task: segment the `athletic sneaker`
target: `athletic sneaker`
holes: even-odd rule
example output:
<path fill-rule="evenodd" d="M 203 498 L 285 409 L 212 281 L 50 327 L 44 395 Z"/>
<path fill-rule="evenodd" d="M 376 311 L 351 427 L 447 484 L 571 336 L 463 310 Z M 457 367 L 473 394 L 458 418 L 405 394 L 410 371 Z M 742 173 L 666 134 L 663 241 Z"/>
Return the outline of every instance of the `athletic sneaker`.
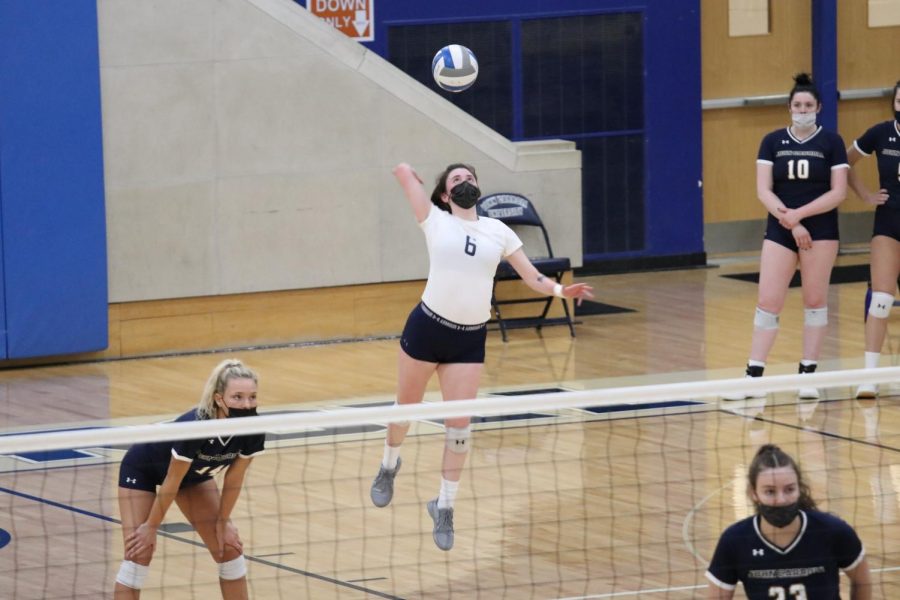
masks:
<path fill-rule="evenodd" d="M 398 458 L 397 466 L 393 469 L 387 469 L 382 465 L 371 486 L 370 494 L 373 504 L 378 507 L 383 507 L 388 505 L 392 500 L 394 485 L 394 479 L 402 464 L 402 459 Z"/>
<path fill-rule="evenodd" d="M 761 415 L 764 411 L 768 401 L 766 397 L 750 398 L 733 400 L 727 404 L 722 406 L 722 409 L 732 413 L 753 419 Z"/>
<path fill-rule="evenodd" d="M 858 399 L 875 399 L 878 395 L 878 386 L 874 384 L 861 384 L 857 389 L 855 396 Z"/>
<path fill-rule="evenodd" d="M 438 548 L 445 551 L 449 551 L 453 547 L 454 541 L 453 508 L 448 508 L 444 509 L 438 508 L 438 498 L 430 500 L 427 504 L 427 509 L 429 516 L 434 520 L 433 538 Z"/>
<path fill-rule="evenodd" d="M 754 392 L 734 392 L 722 394 L 722 399 L 730 401 L 736 401 L 760 398 L 766 398 L 766 392 Z M 765 367 L 747 365 L 746 370 L 746 377 L 749 378 L 761 377 Z"/>
<path fill-rule="evenodd" d="M 814 399 L 808 400 L 801 397 L 798 401 L 796 406 L 797 414 L 800 419 L 804 424 L 812 418 L 819 403 L 819 399 Z"/>
<path fill-rule="evenodd" d="M 821 397 L 819 391 L 814 387 L 801 387 L 798 391 L 798 398 L 806 400 L 817 400 Z M 814 373 L 817 367 L 817 364 L 805 365 L 800 363 L 798 373 L 801 374 L 809 374 Z"/>

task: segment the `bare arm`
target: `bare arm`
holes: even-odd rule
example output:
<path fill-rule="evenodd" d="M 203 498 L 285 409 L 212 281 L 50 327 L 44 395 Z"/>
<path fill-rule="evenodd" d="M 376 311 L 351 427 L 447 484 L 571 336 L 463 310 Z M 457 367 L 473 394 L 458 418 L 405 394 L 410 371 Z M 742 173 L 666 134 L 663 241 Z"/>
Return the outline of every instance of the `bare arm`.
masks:
<path fill-rule="evenodd" d="M 849 148 L 847 152 L 848 156 L 848 161 L 851 167 L 848 177 L 848 183 L 860 199 L 869 204 L 878 206 L 888 201 L 888 194 L 886 189 L 881 189 L 877 192 L 871 192 L 867 187 L 858 173 L 853 167 L 860 159 L 865 157 L 854 145 Z"/>
<path fill-rule="evenodd" d="M 219 520 L 228 520 L 240 494 L 246 472 L 253 458 L 243 458 L 239 457 L 230 465 L 225 474 L 223 484 L 218 517 Z"/>
<path fill-rule="evenodd" d="M 854 569 L 845 571 L 851 583 L 850 592 L 850 600 L 871 600 L 872 596 L 872 585 L 870 573 L 866 558 L 864 558 Z"/>
<path fill-rule="evenodd" d="M 731 600 L 734 596 L 734 590 L 723 589 L 711 582 L 708 584 L 708 592 L 707 596 L 708 600 Z"/>
<path fill-rule="evenodd" d="M 225 545 L 230 546 L 243 553 L 243 545 L 236 528 L 231 521 L 230 516 L 239 496 L 247 470 L 252 459 L 239 457 L 230 465 L 225 474 L 223 483 L 218 516 L 216 524 L 216 530 L 219 555 L 224 557 Z"/>
<path fill-rule="evenodd" d="M 554 279 L 541 274 L 534 266 L 521 248 L 520 248 L 506 258 L 526 285 L 534 291 L 547 295 L 554 295 L 557 283 Z M 562 287 L 561 292 L 565 298 L 576 298 L 580 301 L 586 298 L 593 298 L 593 289 L 590 285 L 583 283 L 575 283 Z"/>
<path fill-rule="evenodd" d="M 157 493 L 153 505 L 145 523 L 150 527 L 157 530 L 164 518 L 166 513 L 178 492 L 179 488 L 184 477 L 187 473 L 192 463 L 188 461 L 184 461 L 171 457 L 166 476 Z"/>
<path fill-rule="evenodd" d="M 848 168 L 836 168 L 831 170 L 830 187 L 829 191 L 823 194 L 811 202 L 795 209 L 782 209 L 776 216 L 779 220 L 780 224 L 788 229 L 792 229 L 798 225 L 802 219 L 827 212 L 837 207 L 846 197 L 848 174 Z"/>
<path fill-rule="evenodd" d="M 849 169 L 845 168 L 833 168 L 831 172 L 830 190 L 813 201 L 797 209 L 797 212 L 801 214 L 803 218 L 827 212 L 837 207 L 846 197 L 847 191 L 848 173 Z"/>
<path fill-rule="evenodd" d="M 786 208 L 784 204 L 773 191 L 774 184 L 773 173 L 773 164 L 757 163 L 757 196 L 768 212 L 777 218 Z"/>
<path fill-rule="evenodd" d="M 400 163 L 391 171 L 403 189 L 409 203 L 418 222 L 422 222 L 427 218 L 432 206 L 431 200 L 425 190 L 423 182 L 414 169 L 408 163 Z"/>
<path fill-rule="evenodd" d="M 132 560 L 143 555 L 152 554 L 156 544 L 157 531 L 167 511 L 177 494 L 182 480 L 191 466 L 191 462 L 178 460 L 172 457 L 170 463 L 167 474 L 156 495 L 146 520 L 135 529 L 125 540 L 125 559 Z"/>

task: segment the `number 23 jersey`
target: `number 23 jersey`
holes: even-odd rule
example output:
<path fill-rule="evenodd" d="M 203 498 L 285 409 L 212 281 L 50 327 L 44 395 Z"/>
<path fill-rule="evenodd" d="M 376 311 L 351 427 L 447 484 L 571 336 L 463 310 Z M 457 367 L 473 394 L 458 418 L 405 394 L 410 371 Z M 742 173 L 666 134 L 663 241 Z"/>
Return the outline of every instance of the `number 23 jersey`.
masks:
<path fill-rule="evenodd" d="M 800 511 L 801 527 L 797 536 L 787 548 L 780 548 L 767 540 L 760 531 L 758 515 L 737 522 L 723 531 L 705 576 L 715 585 L 724 589 L 733 590 L 739 580 L 743 584 L 749 600 L 769 600 L 776 597 L 785 600 L 836 600 L 840 598 L 839 571 L 853 569 L 862 561 L 864 554 L 862 543 L 851 526 L 836 516 L 815 510 Z"/>

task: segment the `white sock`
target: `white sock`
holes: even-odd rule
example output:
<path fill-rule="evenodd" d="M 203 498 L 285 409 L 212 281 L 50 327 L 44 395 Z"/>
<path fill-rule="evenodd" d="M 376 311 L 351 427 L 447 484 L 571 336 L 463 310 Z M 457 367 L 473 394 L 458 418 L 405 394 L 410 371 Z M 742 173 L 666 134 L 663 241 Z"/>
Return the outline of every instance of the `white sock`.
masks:
<path fill-rule="evenodd" d="M 878 435 L 878 423 L 879 417 L 877 404 L 862 409 L 866 433 L 867 438 L 871 441 L 876 440 Z"/>
<path fill-rule="evenodd" d="M 817 365 L 817 360 L 803 359 L 800 362 L 801 365 L 806 366 L 810 366 Z"/>
<path fill-rule="evenodd" d="M 388 445 L 387 441 L 385 441 L 384 454 L 383 453 L 382 465 L 384 468 L 392 470 L 396 468 L 400 455 L 400 446 L 392 447 Z"/>
<path fill-rule="evenodd" d="M 438 499 L 438 508 L 440 509 L 453 508 L 459 485 L 459 481 L 451 481 L 447 480 L 442 477 L 440 491 Z"/>
<path fill-rule="evenodd" d="M 765 361 L 760 361 L 751 359 L 747 361 L 748 366 L 761 367 L 765 367 L 766 365 Z"/>
<path fill-rule="evenodd" d="M 873 368 L 877 368 L 879 363 L 880 356 L 880 352 L 870 352 L 866 351 L 864 355 L 864 368 L 868 369 Z"/>

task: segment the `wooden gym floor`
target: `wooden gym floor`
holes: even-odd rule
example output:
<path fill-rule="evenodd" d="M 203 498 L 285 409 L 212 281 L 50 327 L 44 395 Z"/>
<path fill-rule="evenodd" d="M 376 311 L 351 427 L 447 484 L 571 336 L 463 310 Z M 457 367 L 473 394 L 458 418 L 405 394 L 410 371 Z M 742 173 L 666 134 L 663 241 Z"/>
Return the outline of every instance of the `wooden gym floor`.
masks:
<path fill-rule="evenodd" d="M 823 507 L 853 523 L 864 542 L 877 586 L 875 598 L 900 597 L 900 385 L 893 385 L 874 402 L 853 401 L 850 387 L 828 389 L 819 403 L 800 403 L 789 393 L 771 395 L 766 400 L 725 405 L 700 399 L 644 409 L 605 411 L 572 410 L 478 424 L 455 510 L 456 545 L 450 553 L 435 549 L 423 504 L 437 493 L 442 435 L 438 423 L 417 422 L 404 448 L 394 504 L 381 510 L 370 506 L 367 490 L 381 455 L 383 429 L 279 435 L 265 455 L 255 460 L 235 515 L 250 562 L 249 579 L 253 598 L 694 598 L 705 596 L 703 572 L 721 528 L 750 513 L 743 487 L 747 464 L 760 443 L 774 441 L 799 458 Z M 629 308 L 634 312 L 579 317 L 576 340 L 562 327 L 512 330 L 508 344 L 490 333 L 481 395 L 554 389 L 577 390 L 739 377 L 749 348 L 756 285 L 722 276 L 757 270 L 755 257 L 720 257 L 711 268 L 591 277 L 599 302 Z M 263 410 L 310 410 L 391 402 L 395 383 L 396 338 L 365 341 L 0 370 L 0 421 L 7 432 L 158 421 L 194 405 L 210 369 L 225 356 L 237 355 L 261 373 L 260 404 Z M 122 449 L 99 447 L 60 457 L 0 457 L 0 596 L 14 598 L 95 598 L 109 593 L 122 551 L 114 486 Z M 218 597 L 214 565 L 173 505 L 142 598 Z M 862 367 L 864 281 L 831 286 L 829 302 L 831 320 L 820 370 Z M 791 290 L 767 374 L 795 373 L 803 321 L 799 289 Z M 881 366 L 900 360 L 900 325 L 893 316 Z M 841 256 L 839 265 L 865 264 L 866 253 Z M 427 400 L 439 398 L 434 385 Z"/>

